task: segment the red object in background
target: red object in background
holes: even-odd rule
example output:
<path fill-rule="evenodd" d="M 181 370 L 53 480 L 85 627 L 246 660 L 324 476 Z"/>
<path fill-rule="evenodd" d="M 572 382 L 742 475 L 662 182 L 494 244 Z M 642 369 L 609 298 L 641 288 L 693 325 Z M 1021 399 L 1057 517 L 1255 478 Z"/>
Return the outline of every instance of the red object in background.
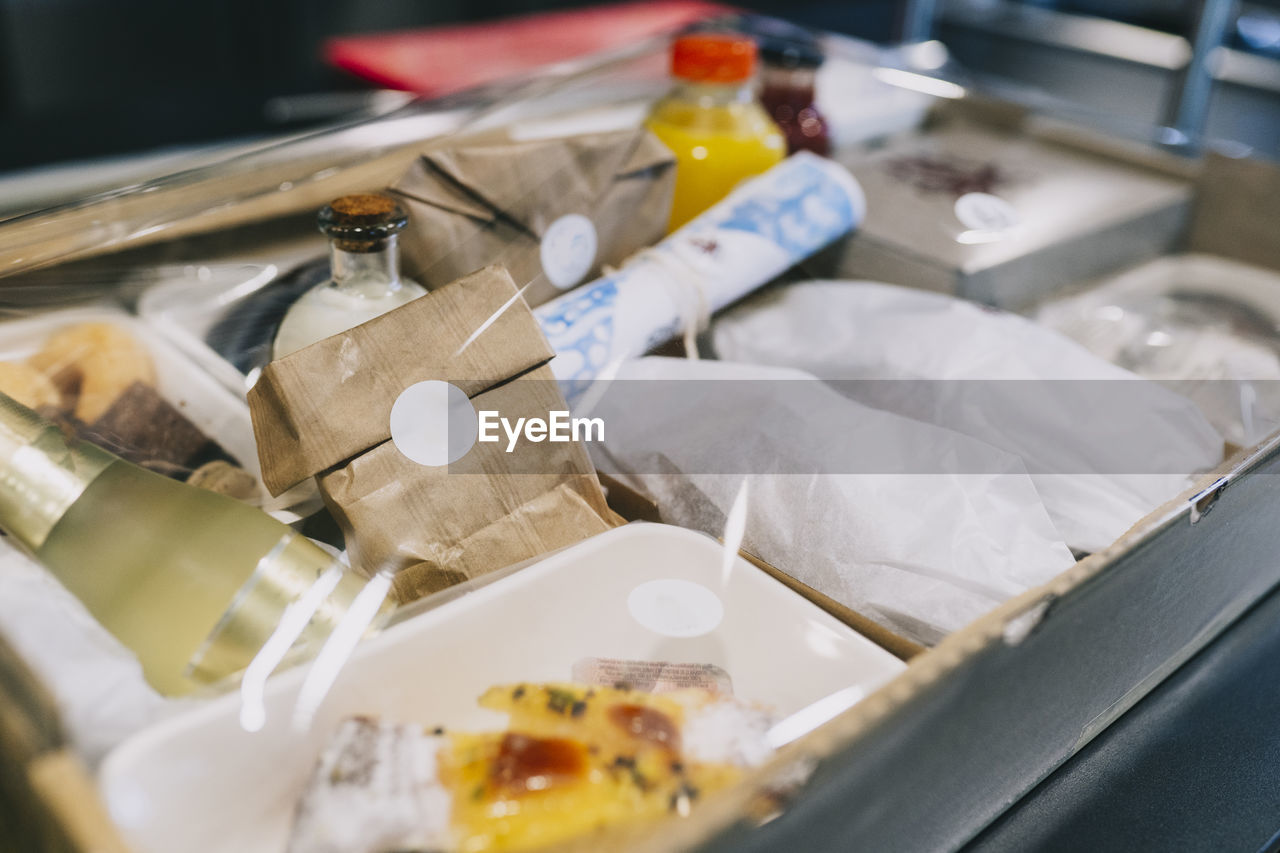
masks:
<path fill-rule="evenodd" d="M 537 67 L 627 45 L 645 37 L 732 10 L 726 5 L 703 2 L 637 2 L 531 15 L 490 22 L 336 38 L 325 44 L 324 56 L 328 63 L 386 87 L 437 96 L 504 79 L 518 77 Z"/>

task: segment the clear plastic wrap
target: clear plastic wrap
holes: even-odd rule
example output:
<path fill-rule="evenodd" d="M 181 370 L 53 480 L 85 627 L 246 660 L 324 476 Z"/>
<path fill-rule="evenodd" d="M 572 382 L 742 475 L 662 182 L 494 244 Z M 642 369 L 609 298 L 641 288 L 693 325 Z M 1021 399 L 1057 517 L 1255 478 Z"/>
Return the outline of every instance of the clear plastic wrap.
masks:
<path fill-rule="evenodd" d="M 1205 255 L 1183 255 L 1163 258 L 1093 284 L 1087 290 L 1045 303 L 1035 311 L 1035 320 L 1074 339 L 1096 355 L 1147 378 L 1159 381 L 1195 401 L 1206 417 L 1233 445 L 1250 446 L 1280 428 L 1280 301 L 1276 298 L 1280 277 L 1271 271 Z"/>
<path fill-rule="evenodd" d="M 107 761 L 101 782 L 112 814 L 139 853 L 172 849 L 281 851 L 318 800 L 304 801 L 309 778 L 360 787 L 360 774 L 341 760 L 353 733 L 374 732 L 374 748 L 408 743 L 409 766 L 383 755 L 363 765 L 375 776 L 408 768 L 429 790 L 426 803 L 401 789 L 361 805 L 342 795 L 330 805 L 357 825 L 370 813 L 440 816 L 440 778 L 431 772 L 442 742 L 431 726 L 500 733 L 505 718 L 475 704 L 490 687 L 547 697 L 556 725 L 595 712 L 574 710 L 594 686 L 616 706 L 666 707 L 663 688 L 678 686 L 694 690 L 677 729 L 693 753 L 720 755 L 726 796 L 771 791 L 774 806 L 805 777 L 786 748 L 860 701 L 905 667 L 885 646 L 916 651 L 915 644 L 882 631 L 848 606 L 739 556 L 742 543 L 804 535 L 809 528 L 781 531 L 758 520 L 770 502 L 792 499 L 763 489 L 757 495 L 717 493 L 717 519 L 695 525 L 725 541 L 665 526 L 630 526 L 604 533 L 527 566 L 507 567 L 400 608 L 388 630 L 360 645 L 383 613 L 393 581 L 373 572 L 325 636 L 305 650 L 292 647 L 345 568 L 339 556 L 290 590 L 249 668 L 177 707 L 169 718 L 151 725 L 160 699 L 131 680 L 128 655 L 91 630 L 71 632 L 64 645 L 47 643 L 29 616 L 51 601 L 58 619 L 81 619 L 67 601 L 40 600 L 43 584 L 0 572 L 8 609 L 0 611 L 0 630 L 20 634 L 61 701 L 94 757 L 140 727 Z M 327 275 L 323 243 L 314 232 L 313 212 L 340 194 L 383 189 L 413 162 L 423 144 L 455 135 L 503 131 L 516 141 L 634 127 L 665 88 L 663 37 L 615 53 L 547 69 L 535 77 L 435 102 L 416 103 L 389 116 L 267 146 L 216 164 L 0 223 L 0 306 L 15 318 L 0 324 L 0 349 L 23 364 L 64 327 L 92 319 L 125 328 L 153 357 L 157 393 L 256 477 L 256 445 L 243 400 L 265 362 L 280 317 L 294 298 Z M 823 84 L 839 144 L 916 123 L 935 93 L 959 90 L 921 74 L 946 62 L 937 49 L 884 50 L 830 36 Z M 943 611 L 947 619 L 914 635 L 928 641 L 1071 563 L 1017 470 L 1004 481 L 995 515 L 1018 519 L 996 592 Z M 308 488 L 269 500 L 259 493 L 244 496 L 337 553 L 344 539 Z M 665 762 L 662 816 L 687 817 L 715 794 L 688 783 L 678 758 Z M 700 309 L 676 293 L 677 312 L 640 336 L 648 346 L 694 327 Z M 121 672 L 119 706 L 95 705 L 101 685 L 78 668 L 90 659 Z M 602 772 L 617 785 L 648 783 L 629 752 L 618 752 Z M 630 821 L 617 812 L 621 835 L 588 839 L 610 847 L 642 836 L 661 821 Z M 359 834 L 365 843 L 416 844 L 424 837 L 383 825 Z M 349 825 L 312 844 L 314 826 L 298 830 L 298 853 L 347 837 Z M 907 514 L 924 491 L 918 483 L 882 502 Z M 609 742 L 655 731 L 629 723 L 609 732 Z M 960 525 L 957 538 L 992 535 L 999 525 Z M 722 721 L 750 721 L 726 747 Z M 839 494 L 852 503 L 885 498 L 872 489 Z M 485 786 L 449 794 L 490 805 Z M 524 797 L 551 784 L 535 773 L 524 780 Z M 470 332 L 460 352 L 490 327 L 486 321 Z M 619 506 L 629 497 L 618 483 L 609 496 Z M 195 465 L 170 462 L 173 473 L 191 475 Z M 54 650 L 75 647 L 75 666 Z"/>

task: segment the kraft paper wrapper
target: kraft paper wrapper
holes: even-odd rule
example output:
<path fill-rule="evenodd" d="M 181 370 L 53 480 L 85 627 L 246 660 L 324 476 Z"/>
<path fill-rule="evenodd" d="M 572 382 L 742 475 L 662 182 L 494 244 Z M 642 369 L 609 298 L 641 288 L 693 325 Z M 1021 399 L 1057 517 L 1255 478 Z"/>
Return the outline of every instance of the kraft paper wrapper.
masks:
<path fill-rule="evenodd" d="M 268 365 L 248 395 L 265 483 L 274 493 L 315 475 L 326 504 L 345 532 L 353 565 L 362 571 L 395 570 L 399 600 L 408 600 L 584 539 L 620 522 L 607 506 L 587 452 L 579 443 L 522 443 L 515 453 L 506 453 L 506 442 L 478 443 L 462 459 L 447 467 L 425 467 L 405 457 L 390 440 L 390 410 L 402 390 L 415 383 L 432 379 L 450 381 L 468 394 L 477 409 L 496 409 L 505 417 L 546 417 L 550 411 L 569 409 L 546 363 L 553 354 L 509 275 L 500 267 L 487 267 L 365 324 L 312 345 Z M 462 344 L 483 326 L 483 330 L 464 348 Z"/>
<path fill-rule="evenodd" d="M 414 383 L 436 378 L 454 383 L 471 397 L 495 383 L 525 372 L 548 361 L 553 355 L 526 305 L 518 299 L 505 310 L 500 310 L 517 295 L 515 286 L 506 271 L 497 266 L 485 268 L 391 312 L 268 364 L 248 396 L 264 483 L 274 496 L 299 482 L 390 439 L 390 409 L 401 392 Z M 469 337 L 496 313 L 496 318 L 470 345 L 462 347 Z"/>
<path fill-rule="evenodd" d="M 353 563 L 364 567 L 397 566 L 396 591 L 402 601 L 411 600 L 494 569 L 571 544 L 618 524 L 606 503 L 586 450 L 580 443 L 522 443 L 514 454 L 507 454 L 505 439 L 498 443 L 477 443 L 463 459 L 447 467 L 420 466 L 406 460 L 390 441 L 319 477 L 322 496 L 343 528 L 358 531 L 352 550 Z M 546 417 L 549 410 L 567 408 L 548 366 L 471 398 L 476 408 L 497 410 L 505 417 Z"/>
<path fill-rule="evenodd" d="M 550 225 L 567 214 L 579 214 L 593 221 L 598 249 L 581 282 L 595 280 L 605 265 L 614 266 L 664 236 L 675 179 L 675 157 L 645 128 L 541 140 L 513 141 L 503 135 L 489 134 L 427 150 L 390 188 L 408 210 L 409 227 L 399 238 L 405 274 L 432 289 L 487 263 L 505 265 L 518 285 L 529 285 L 523 295 L 531 306 L 542 304 L 563 292 L 543 272 L 540 243 Z"/>

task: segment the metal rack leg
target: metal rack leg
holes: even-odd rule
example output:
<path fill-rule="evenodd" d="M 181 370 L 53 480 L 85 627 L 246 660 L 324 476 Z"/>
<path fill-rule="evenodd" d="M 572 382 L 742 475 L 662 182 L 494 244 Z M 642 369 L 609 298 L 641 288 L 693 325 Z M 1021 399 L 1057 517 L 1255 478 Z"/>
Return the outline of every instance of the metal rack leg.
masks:
<path fill-rule="evenodd" d="M 937 0 L 905 0 L 902 10 L 902 22 L 900 34 L 901 42 L 922 42 L 932 38 L 933 26 L 937 8 Z"/>
<path fill-rule="evenodd" d="M 1165 115 L 1165 124 L 1179 133 L 1178 143 L 1195 145 L 1205 130 L 1214 82 L 1212 66 L 1217 49 L 1222 46 L 1228 29 L 1236 19 L 1238 0 L 1200 0 L 1197 25 L 1192 40 L 1192 53 L 1189 61 L 1174 81 Z"/>

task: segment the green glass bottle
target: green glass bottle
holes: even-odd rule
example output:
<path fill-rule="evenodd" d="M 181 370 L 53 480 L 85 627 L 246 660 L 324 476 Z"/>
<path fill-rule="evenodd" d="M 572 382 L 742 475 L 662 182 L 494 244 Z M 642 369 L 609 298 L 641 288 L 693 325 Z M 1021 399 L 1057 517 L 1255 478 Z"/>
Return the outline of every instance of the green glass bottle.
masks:
<path fill-rule="evenodd" d="M 180 695 L 244 669 L 270 637 L 287 605 L 296 601 L 324 575 L 341 574 L 304 629 L 299 642 L 327 637 L 365 583 L 315 543 L 258 509 L 232 498 L 178 482 L 132 464 L 88 443 L 69 439 L 58 427 L 0 393 L 0 527 L 40 561 L 112 633 L 137 655 L 147 680 L 164 695 Z"/>

